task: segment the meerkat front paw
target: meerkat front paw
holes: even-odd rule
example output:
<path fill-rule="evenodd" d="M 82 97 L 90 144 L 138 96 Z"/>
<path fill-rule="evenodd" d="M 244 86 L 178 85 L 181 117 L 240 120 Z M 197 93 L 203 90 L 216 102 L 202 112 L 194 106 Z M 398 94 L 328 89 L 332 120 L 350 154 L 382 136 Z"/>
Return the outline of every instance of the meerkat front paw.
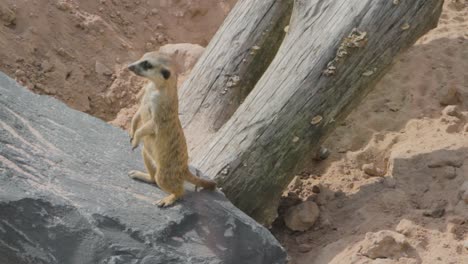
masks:
<path fill-rule="evenodd" d="M 139 140 L 135 138 L 131 138 L 132 150 L 132 151 L 136 149 L 139 145 Z"/>
<path fill-rule="evenodd" d="M 173 195 L 172 194 L 164 198 L 153 203 L 155 205 L 156 205 L 161 208 L 162 207 L 167 207 L 174 204 L 176 202 L 177 198 Z"/>
<path fill-rule="evenodd" d="M 143 173 L 142 172 L 134 170 L 128 172 L 128 176 L 133 179 L 138 178 L 139 175 Z"/>

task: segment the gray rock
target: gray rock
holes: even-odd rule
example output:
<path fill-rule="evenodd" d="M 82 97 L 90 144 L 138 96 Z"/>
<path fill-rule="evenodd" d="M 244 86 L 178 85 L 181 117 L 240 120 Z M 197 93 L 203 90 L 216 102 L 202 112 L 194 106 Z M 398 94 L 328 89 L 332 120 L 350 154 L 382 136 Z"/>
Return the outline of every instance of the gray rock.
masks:
<path fill-rule="evenodd" d="M 364 164 L 362 167 L 362 169 L 367 175 L 372 176 L 383 176 L 385 174 L 384 171 L 383 171 L 375 166 L 375 164 L 371 163 L 369 164 Z"/>
<path fill-rule="evenodd" d="M 164 193 L 154 186 L 134 181 L 128 178 L 127 171 L 134 169 L 144 169 L 139 153 L 130 151 L 129 138 L 125 132 L 100 120 L 69 108 L 53 98 L 36 95 L 19 86 L 12 80 L 0 73 L 0 264 L 44 263 L 152 263 L 286 263 L 286 253 L 270 232 L 233 206 L 222 193 L 205 191 L 195 192 L 188 190 L 184 199 L 172 207 L 162 210 L 151 203 L 163 197 Z"/>

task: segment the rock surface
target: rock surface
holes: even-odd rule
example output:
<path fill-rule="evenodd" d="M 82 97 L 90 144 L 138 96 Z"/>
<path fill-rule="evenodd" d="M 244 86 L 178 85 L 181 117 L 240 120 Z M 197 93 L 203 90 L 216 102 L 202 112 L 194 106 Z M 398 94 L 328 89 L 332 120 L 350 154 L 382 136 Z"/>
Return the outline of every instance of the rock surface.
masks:
<path fill-rule="evenodd" d="M 315 223 L 319 216 L 320 212 L 319 208 L 316 203 L 310 201 L 306 201 L 302 203 L 290 208 L 286 213 L 284 220 L 287 227 L 294 231 L 304 231 L 312 227 Z"/>
<path fill-rule="evenodd" d="M 32 94 L 1 73 L 0 76 L 0 264 L 43 263 L 254 263 L 286 263 L 286 255 L 283 249 L 270 233 L 232 205 L 221 193 L 187 191 L 186 198 L 171 208 L 160 209 L 151 204 L 162 197 L 166 194 L 154 186 L 130 180 L 127 176 L 129 169 L 144 168 L 138 153 L 131 153 L 126 133 L 90 116 L 70 109 L 54 99 Z"/>
<path fill-rule="evenodd" d="M 397 259 L 404 257 L 412 256 L 411 251 L 413 250 L 409 244 L 406 240 L 403 235 L 388 230 L 384 230 L 376 233 L 367 233 L 365 239 L 362 243 L 360 253 L 365 256 L 372 259 L 384 258 Z"/>

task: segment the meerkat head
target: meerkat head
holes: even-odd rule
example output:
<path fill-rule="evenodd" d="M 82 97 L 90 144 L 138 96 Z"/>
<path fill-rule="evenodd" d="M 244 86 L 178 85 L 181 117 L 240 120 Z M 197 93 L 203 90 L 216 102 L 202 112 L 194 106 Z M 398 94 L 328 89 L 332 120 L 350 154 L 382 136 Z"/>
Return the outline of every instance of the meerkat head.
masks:
<path fill-rule="evenodd" d="M 156 52 L 150 52 L 143 55 L 141 59 L 129 65 L 128 69 L 136 74 L 136 75 L 144 77 L 158 84 L 164 83 L 170 80 L 175 79 L 176 73 L 173 69 L 172 63 L 171 59 L 167 56 L 163 54 Z"/>

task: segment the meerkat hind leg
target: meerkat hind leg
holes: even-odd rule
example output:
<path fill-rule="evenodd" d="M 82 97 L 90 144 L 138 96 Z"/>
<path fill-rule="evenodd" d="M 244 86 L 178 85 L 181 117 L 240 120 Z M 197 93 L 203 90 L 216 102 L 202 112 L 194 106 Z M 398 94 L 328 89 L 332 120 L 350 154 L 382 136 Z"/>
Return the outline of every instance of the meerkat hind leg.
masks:
<path fill-rule="evenodd" d="M 129 177 L 136 180 L 140 180 L 144 182 L 151 183 L 155 183 L 155 182 L 151 180 L 151 177 L 149 173 L 142 172 L 142 171 L 133 170 L 128 173 L 128 175 Z"/>
<path fill-rule="evenodd" d="M 162 199 L 155 202 L 153 203 L 159 207 L 167 207 L 174 204 L 181 196 L 182 198 L 182 194 L 175 194 L 173 193 L 167 196 Z"/>
<path fill-rule="evenodd" d="M 148 172 L 148 173 L 143 172 L 135 170 L 130 171 L 128 175 L 129 175 L 130 178 L 143 181 L 144 182 L 149 183 L 156 184 L 156 182 L 154 176 L 156 172 L 156 170 L 151 159 L 151 158 L 143 148 L 142 153 L 145 167 Z"/>
<path fill-rule="evenodd" d="M 167 184 L 167 182 L 163 181 L 158 181 L 159 184 L 161 189 L 166 192 L 171 194 L 162 199 L 155 202 L 154 204 L 155 204 L 159 207 L 166 207 L 171 205 L 175 203 L 179 198 L 183 196 L 184 192 L 184 189 L 183 184 L 184 183 L 172 185 L 174 184 Z"/>

